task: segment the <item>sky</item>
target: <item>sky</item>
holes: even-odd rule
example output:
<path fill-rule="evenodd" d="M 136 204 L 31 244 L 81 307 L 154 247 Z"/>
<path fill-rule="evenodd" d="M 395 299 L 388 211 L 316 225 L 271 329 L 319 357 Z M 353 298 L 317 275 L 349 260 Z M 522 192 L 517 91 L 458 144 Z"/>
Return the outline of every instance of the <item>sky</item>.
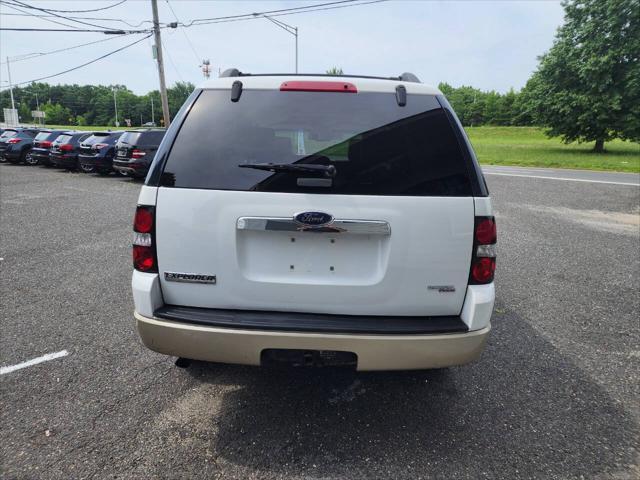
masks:
<path fill-rule="evenodd" d="M 365 5 L 277 17 L 299 31 L 299 72 L 304 73 L 322 73 L 335 66 L 350 74 L 396 76 L 405 71 L 414 73 L 425 83 L 435 85 L 445 81 L 454 86 L 469 85 L 485 90 L 505 91 L 522 88 L 537 65 L 537 57 L 551 47 L 556 30 L 563 22 L 563 9 L 558 1 L 459 1 L 393 0 Z M 209 59 L 214 74 L 231 67 L 254 73 L 293 72 L 295 65 L 295 38 L 266 19 L 258 19 L 162 30 L 167 85 L 183 80 L 198 84 L 204 79 L 200 66 L 203 59 Z M 8 87 L 6 56 L 10 57 L 11 83 L 17 84 L 60 72 L 92 60 L 139 39 L 145 35 L 113 36 L 100 33 L 34 32 L 0 31 L 0 88 Z M 123 84 L 139 95 L 158 88 L 158 73 L 152 54 L 152 37 L 86 67 L 44 81 L 51 83 L 100 84 Z M 179 21 L 186 23 L 193 19 L 227 16 L 301 6 L 331 1 L 254 1 L 158 0 L 160 22 L 171 22 L 177 20 L 168 6 L 172 6 Z M 116 28 L 131 28 L 121 22 L 108 19 L 125 20 L 133 25 L 152 18 L 150 0 L 128 0 L 115 8 L 89 13 L 57 13 L 57 15 L 100 18 L 84 21 Z M 34 16 L 15 16 L 6 14 L 21 13 L 5 4 L 0 4 L 0 26 L 26 28 L 68 28 Z M 93 1 L 19 0 L 23 3 L 42 8 L 77 11 L 113 5 L 117 0 Z M 18 61 L 15 57 L 35 52 L 46 52 L 99 40 L 104 42 L 64 52 Z M 74 23 L 55 17 L 50 20 Z M 94 28 L 75 23 L 78 28 Z"/>

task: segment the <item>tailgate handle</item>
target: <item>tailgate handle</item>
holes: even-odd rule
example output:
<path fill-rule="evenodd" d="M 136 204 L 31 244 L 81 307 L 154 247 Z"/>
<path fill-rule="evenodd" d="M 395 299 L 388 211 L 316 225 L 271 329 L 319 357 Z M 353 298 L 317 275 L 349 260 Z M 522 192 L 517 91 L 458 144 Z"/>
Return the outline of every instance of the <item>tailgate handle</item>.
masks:
<path fill-rule="evenodd" d="M 360 220 L 336 219 L 329 224 L 318 227 L 310 227 L 301 225 L 292 218 L 280 217 L 240 217 L 237 221 L 237 230 L 267 231 L 303 232 L 322 233 L 344 233 L 368 235 L 390 235 L 391 231 L 389 223 L 385 221 L 373 220 Z"/>

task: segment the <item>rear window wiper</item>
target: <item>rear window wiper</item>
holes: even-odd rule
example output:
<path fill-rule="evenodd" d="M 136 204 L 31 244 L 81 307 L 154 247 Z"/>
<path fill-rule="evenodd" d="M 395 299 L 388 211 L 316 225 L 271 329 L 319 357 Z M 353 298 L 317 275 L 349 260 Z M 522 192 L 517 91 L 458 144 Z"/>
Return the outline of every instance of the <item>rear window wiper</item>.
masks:
<path fill-rule="evenodd" d="M 295 172 L 319 174 L 332 179 L 337 174 L 337 170 L 335 166 L 331 165 L 303 164 L 285 164 L 263 163 L 247 163 L 245 164 L 239 164 L 238 167 L 243 168 L 249 168 L 274 172 Z"/>

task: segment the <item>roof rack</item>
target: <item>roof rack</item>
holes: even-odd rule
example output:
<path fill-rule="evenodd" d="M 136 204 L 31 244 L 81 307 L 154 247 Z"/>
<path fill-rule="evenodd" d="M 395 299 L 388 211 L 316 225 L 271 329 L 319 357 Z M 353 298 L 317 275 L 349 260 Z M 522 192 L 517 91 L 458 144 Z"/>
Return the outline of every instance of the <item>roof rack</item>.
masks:
<path fill-rule="evenodd" d="M 219 78 L 230 77 L 257 76 L 310 76 L 333 77 L 339 76 L 339 77 L 362 78 L 371 79 L 394 80 L 416 83 L 422 83 L 414 73 L 406 72 L 397 77 L 388 77 L 344 74 L 340 75 L 324 74 L 316 74 L 308 73 L 310 74 L 288 73 L 274 73 L 256 74 L 244 73 L 235 68 L 230 68 L 220 73 Z"/>

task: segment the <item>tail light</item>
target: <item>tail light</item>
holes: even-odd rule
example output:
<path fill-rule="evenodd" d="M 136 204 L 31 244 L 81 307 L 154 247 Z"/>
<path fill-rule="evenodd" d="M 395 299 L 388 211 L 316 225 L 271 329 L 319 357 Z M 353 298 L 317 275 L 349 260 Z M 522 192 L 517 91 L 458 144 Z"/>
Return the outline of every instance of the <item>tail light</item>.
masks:
<path fill-rule="evenodd" d="M 146 152 L 136 149 L 135 148 L 132 152 L 132 158 L 137 159 L 144 157 L 146 154 Z"/>
<path fill-rule="evenodd" d="M 104 143 L 95 143 L 92 148 L 95 150 L 99 150 L 108 146 L 108 144 Z"/>
<path fill-rule="evenodd" d="M 353 84 L 348 82 L 326 81 L 289 81 L 287 82 L 283 82 L 280 87 L 280 91 L 293 91 L 316 92 L 333 92 L 356 93 L 358 92 L 357 87 Z"/>
<path fill-rule="evenodd" d="M 155 225 L 155 209 L 151 206 L 143 206 L 139 205 L 136 210 L 133 227 L 134 232 L 133 237 L 133 265 L 136 270 L 149 273 L 158 273 L 157 260 L 154 241 Z"/>
<path fill-rule="evenodd" d="M 22 141 L 22 139 L 18 138 L 10 138 L 7 143 L 10 144 L 16 144 Z"/>
<path fill-rule="evenodd" d="M 50 148 L 52 144 L 52 142 L 50 141 L 42 141 L 37 143 L 40 148 Z"/>
<path fill-rule="evenodd" d="M 73 146 L 70 144 L 60 144 L 59 147 L 60 150 L 63 151 L 71 151 L 73 150 Z"/>
<path fill-rule="evenodd" d="M 474 240 L 469 284 L 486 284 L 491 283 L 494 279 L 494 274 L 496 266 L 496 253 L 497 231 L 494 217 L 475 217 Z"/>

